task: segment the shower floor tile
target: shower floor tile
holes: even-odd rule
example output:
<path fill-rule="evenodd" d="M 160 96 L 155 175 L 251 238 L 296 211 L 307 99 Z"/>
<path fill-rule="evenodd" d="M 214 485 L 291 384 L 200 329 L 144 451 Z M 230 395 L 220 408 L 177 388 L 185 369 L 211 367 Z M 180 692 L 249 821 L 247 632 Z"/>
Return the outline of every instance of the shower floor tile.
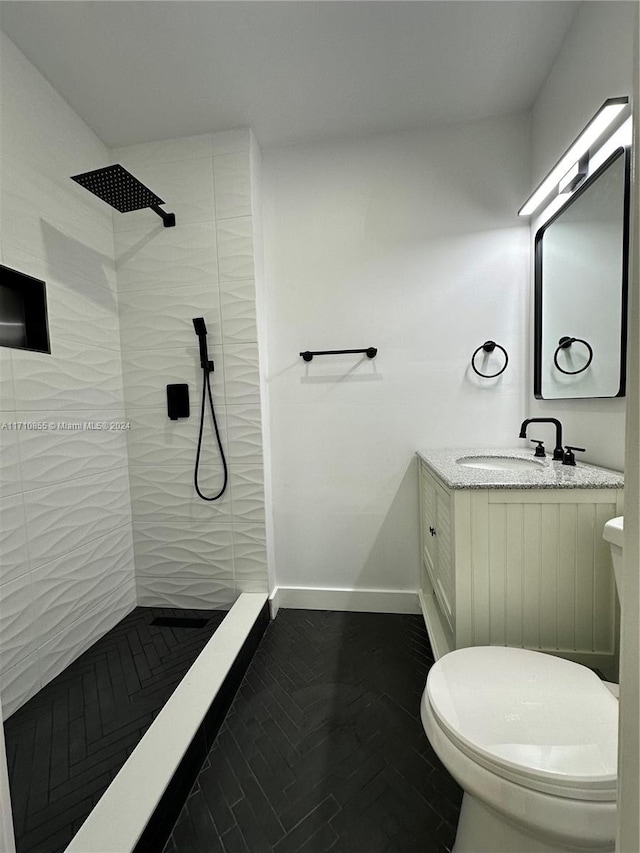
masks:
<path fill-rule="evenodd" d="M 193 610 L 138 607 L 9 718 L 4 725 L 17 847 L 18 853 L 57 853 L 66 847 L 225 616 L 227 611 Z M 155 626 L 150 623 L 158 617 L 207 619 L 204 627 Z"/>
<path fill-rule="evenodd" d="M 330 850 L 336 853 L 446 853 L 453 846 L 462 793 L 432 751 L 418 715 L 421 695 L 433 658 L 421 616 L 281 610 L 265 633 L 163 853 L 295 853 L 323 853 Z"/>

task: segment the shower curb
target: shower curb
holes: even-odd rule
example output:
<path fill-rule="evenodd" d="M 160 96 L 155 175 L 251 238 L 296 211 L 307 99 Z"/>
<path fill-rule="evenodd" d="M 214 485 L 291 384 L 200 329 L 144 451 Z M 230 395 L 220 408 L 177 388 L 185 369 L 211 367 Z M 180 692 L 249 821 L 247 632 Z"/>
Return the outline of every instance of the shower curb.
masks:
<path fill-rule="evenodd" d="M 66 849 L 65 853 L 156 853 L 163 848 L 216 735 L 269 621 L 269 608 L 266 594 L 243 593 L 239 597 L 109 787 Z"/>

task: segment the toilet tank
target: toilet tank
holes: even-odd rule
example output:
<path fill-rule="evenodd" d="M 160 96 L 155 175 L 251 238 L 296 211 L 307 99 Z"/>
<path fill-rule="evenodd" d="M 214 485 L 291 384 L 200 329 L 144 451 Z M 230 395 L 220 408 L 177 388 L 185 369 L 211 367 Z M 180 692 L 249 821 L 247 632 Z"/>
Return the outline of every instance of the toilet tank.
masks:
<path fill-rule="evenodd" d="M 621 589 L 622 570 L 623 526 L 623 516 L 609 520 L 605 525 L 603 535 L 604 539 L 609 543 L 611 551 L 616 585 L 619 594 Z"/>

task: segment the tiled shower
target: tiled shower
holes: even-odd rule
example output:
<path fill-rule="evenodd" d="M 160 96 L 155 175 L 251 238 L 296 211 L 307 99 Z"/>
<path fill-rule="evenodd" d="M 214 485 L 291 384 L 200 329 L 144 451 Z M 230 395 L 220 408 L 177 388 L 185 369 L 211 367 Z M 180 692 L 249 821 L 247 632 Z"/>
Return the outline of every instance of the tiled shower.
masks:
<path fill-rule="evenodd" d="M 127 432 L 138 603 L 142 605 L 226 608 L 239 592 L 262 592 L 267 590 L 260 392 L 256 317 L 250 147 L 253 141 L 247 130 L 114 150 L 111 157 L 159 192 L 177 218 L 177 228 L 149 227 L 149 212 L 114 218 L 125 410 L 131 427 Z M 193 471 L 198 432 L 202 377 L 191 317 L 204 315 L 209 333 L 210 354 L 215 364 L 212 387 L 224 445 L 230 465 L 230 487 L 220 500 L 212 504 L 201 501 L 194 492 Z M 215 495 L 223 478 L 210 420 L 207 416 L 199 479 L 204 492 Z M 165 384 L 189 382 L 192 414 L 188 420 L 169 421 L 166 414 Z"/>
<path fill-rule="evenodd" d="M 0 433 L 2 566 L 0 576 L 0 677 L 3 717 L 9 716 L 136 605 L 227 608 L 241 591 L 267 591 L 261 398 L 255 303 L 254 223 L 251 179 L 259 155 L 248 129 L 109 151 L 9 40 L 2 38 L 2 73 L 7 93 L 3 103 L 1 263 L 46 282 L 51 355 L 0 348 Z M 213 505 L 198 500 L 192 487 L 202 384 L 191 317 L 205 316 L 214 368 L 212 387 L 230 472 L 230 486 L 222 499 Z M 149 211 L 119 215 L 68 179 L 70 175 L 119 161 L 166 200 L 166 209 L 176 213 L 177 227 L 168 229 Z M 216 488 L 221 472 L 209 418 L 206 422 L 200 481 L 206 493 Z M 167 418 L 165 386 L 176 381 L 190 384 L 191 418 L 174 422 Z"/>

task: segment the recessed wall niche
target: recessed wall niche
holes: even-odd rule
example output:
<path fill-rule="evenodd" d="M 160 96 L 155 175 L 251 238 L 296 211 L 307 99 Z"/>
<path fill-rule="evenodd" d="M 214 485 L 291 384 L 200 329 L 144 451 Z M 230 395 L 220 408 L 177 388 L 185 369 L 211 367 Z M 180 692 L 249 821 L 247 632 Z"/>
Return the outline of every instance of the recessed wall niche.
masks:
<path fill-rule="evenodd" d="M 46 294 L 46 286 L 45 282 L 0 264 L 0 346 L 50 353 L 50 346 L 47 317 Z"/>

